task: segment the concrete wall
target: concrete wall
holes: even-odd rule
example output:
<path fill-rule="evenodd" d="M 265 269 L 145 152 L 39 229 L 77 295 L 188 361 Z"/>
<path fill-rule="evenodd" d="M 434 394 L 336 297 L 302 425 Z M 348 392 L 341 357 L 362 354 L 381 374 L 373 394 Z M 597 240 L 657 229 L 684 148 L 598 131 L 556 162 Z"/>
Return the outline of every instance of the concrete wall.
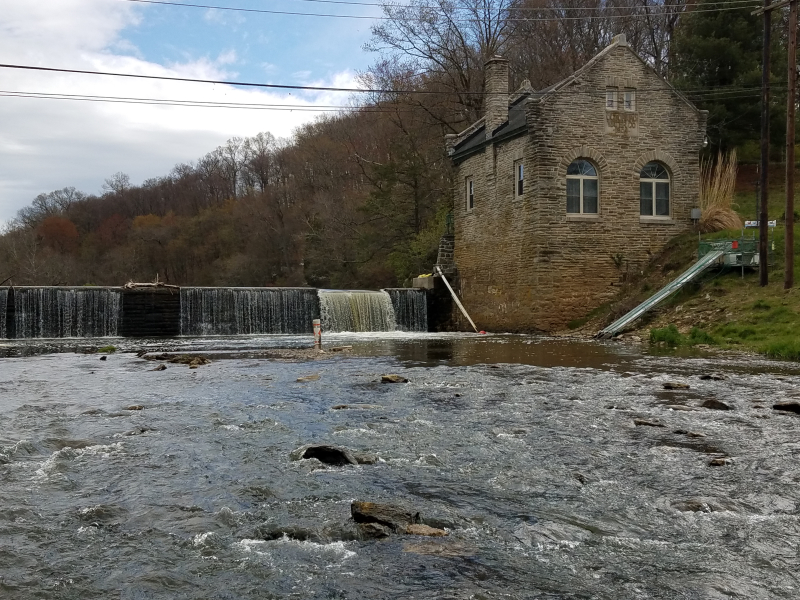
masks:
<path fill-rule="evenodd" d="M 613 46 L 580 73 L 572 83 L 541 99 L 529 99 L 527 113 L 528 135 L 490 146 L 458 165 L 455 187 L 455 255 L 463 301 L 480 328 L 508 331 L 556 330 L 608 300 L 626 271 L 637 271 L 672 237 L 691 227 L 690 209 L 697 206 L 699 186 L 699 153 L 705 132 L 705 115 L 691 107 L 622 43 Z M 566 214 L 566 169 L 577 158 L 589 159 L 600 172 L 599 214 L 594 216 Z M 642 166 L 653 159 L 664 163 L 671 176 L 671 214 L 669 219 L 640 218 L 639 176 Z M 606 111 L 605 91 L 608 86 L 636 89 L 636 112 Z M 524 198 L 515 201 L 513 193 L 513 163 L 523 157 L 526 171 Z M 475 181 L 475 209 L 470 213 L 465 210 L 464 181 L 470 175 Z"/>

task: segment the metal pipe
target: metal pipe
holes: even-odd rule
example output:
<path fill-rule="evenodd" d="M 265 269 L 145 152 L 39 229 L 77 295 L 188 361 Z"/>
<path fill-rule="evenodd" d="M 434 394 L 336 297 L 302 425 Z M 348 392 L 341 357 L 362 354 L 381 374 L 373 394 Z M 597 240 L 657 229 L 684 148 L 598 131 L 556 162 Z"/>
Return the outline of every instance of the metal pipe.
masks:
<path fill-rule="evenodd" d="M 446 286 L 450 292 L 454 300 L 460 309 L 463 314 L 469 321 L 476 333 L 478 333 L 478 329 L 470 317 L 447 280 L 440 267 L 436 264 L 435 269 L 442 278 Z"/>

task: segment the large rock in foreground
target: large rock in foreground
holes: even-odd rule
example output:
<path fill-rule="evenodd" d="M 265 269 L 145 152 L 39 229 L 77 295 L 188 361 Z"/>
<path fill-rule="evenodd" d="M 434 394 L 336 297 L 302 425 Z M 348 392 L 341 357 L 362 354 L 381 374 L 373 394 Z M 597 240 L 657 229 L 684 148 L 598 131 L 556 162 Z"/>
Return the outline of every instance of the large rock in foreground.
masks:
<path fill-rule="evenodd" d="M 446 536 L 448 532 L 421 523 L 419 512 L 412 512 L 400 506 L 368 502 L 355 501 L 351 503 L 351 516 L 358 525 L 363 536 L 369 538 L 380 538 L 387 537 L 390 533 L 436 537 Z"/>

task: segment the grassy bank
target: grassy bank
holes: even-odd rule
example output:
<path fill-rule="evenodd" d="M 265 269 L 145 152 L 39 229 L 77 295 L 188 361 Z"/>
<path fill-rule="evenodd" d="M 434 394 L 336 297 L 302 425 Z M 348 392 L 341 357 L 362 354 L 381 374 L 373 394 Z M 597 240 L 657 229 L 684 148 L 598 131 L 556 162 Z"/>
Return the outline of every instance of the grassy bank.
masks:
<path fill-rule="evenodd" d="M 784 290 L 784 190 L 782 184 L 769 189 L 769 217 L 778 220 L 778 226 L 773 230 L 770 245 L 774 247 L 769 264 L 769 284 L 765 287 L 759 286 L 759 273 L 754 270 L 729 269 L 708 271 L 699 282 L 691 284 L 676 294 L 661 306 L 638 321 L 632 334 L 655 345 L 671 347 L 705 345 L 756 352 L 783 359 L 800 360 L 800 253 L 798 249 L 800 226 L 795 226 L 795 256 L 796 284 L 792 289 Z M 628 284 L 622 289 L 618 300 L 604 307 L 580 329 L 587 334 L 596 331 L 635 306 L 678 275 L 696 260 L 698 234 L 687 234 L 677 237 L 648 267 L 641 278 Z M 735 209 L 744 219 L 755 219 L 756 195 L 752 182 L 744 181 L 738 186 Z M 703 238 L 739 238 L 742 230 L 720 232 Z M 745 230 L 745 236 L 758 236 L 757 230 Z M 779 168 L 774 168 L 774 177 L 778 179 Z"/>

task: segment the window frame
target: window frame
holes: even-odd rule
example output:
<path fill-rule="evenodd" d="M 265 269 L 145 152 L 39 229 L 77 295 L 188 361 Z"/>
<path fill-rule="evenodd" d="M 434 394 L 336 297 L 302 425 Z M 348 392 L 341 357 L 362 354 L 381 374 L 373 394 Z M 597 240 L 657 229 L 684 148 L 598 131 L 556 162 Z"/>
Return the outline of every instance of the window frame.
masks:
<path fill-rule="evenodd" d="M 570 212 L 568 204 L 566 212 L 567 217 L 586 217 L 599 218 L 600 214 L 600 179 L 599 170 L 595 164 L 588 159 L 579 157 L 573 160 L 568 167 L 567 172 L 574 163 L 581 161 L 588 163 L 594 171 L 596 175 L 590 175 L 580 174 L 576 175 L 568 174 L 565 177 L 565 184 L 568 188 L 567 182 L 571 180 L 575 180 L 579 181 L 579 212 Z M 584 184 L 586 180 L 596 181 L 596 210 L 593 212 L 585 212 L 585 205 Z M 569 202 L 569 196 L 567 193 L 567 202 Z"/>
<path fill-rule="evenodd" d="M 623 90 L 622 95 L 622 109 L 626 112 L 636 112 L 636 90 L 632 88 L 628 88 Z M 628 97 L 630 94 L 630 108 L 628 105 Z"/>
<path fill-rule="evenodd" d="M 514 162 L 514 191 L 513 195 L 514 199 L 522 199 L 524 196 L 524 161 L 520 159 Z"/>
<path fill-rule="evenodd" d="M 650 161 L 644 165 L 640 171 L 639 183 L 640 219 L 649 220 L 672 220 L 672 176 L 666 165 L 658 161 Z M 667 184 L 667 214 L 657 214 L 657 204 L 658 200 L 657 191 L 657 184 Z M 667 176 L 664 178 L 642 177 L 642 173 L 647 166 L 652 164 L 658 164 Z M 646 214 L 642 212 L 642 184 L 650 186 L 650 213 Z"/>
<path fill-rule="evenodd" d="M 474 180 L 472 176 L 470 176 L 465 178 L 465 202 L 466 212 L 469 213 L 473 212 L 474 208 Z"/>
<path fill-rule="evenodd" d="M 619 100 L 619 89 L 615 87 L 606 87 L 606 93 L 605 108 L 609 111 L 614 111 L 618 110 Z"/>

